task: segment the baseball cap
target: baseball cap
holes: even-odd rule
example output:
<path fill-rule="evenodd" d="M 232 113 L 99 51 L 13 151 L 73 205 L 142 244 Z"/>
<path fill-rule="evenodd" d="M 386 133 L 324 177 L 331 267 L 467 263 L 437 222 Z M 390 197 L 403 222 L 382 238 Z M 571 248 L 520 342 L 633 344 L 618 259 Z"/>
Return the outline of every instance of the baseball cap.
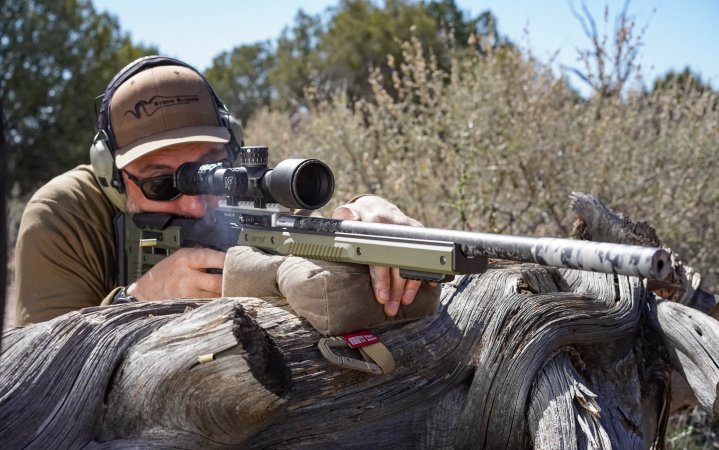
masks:
<path fill-rule="evenodd" d="M 152 152 L 171 145 L 188 142 L 229 143 L 230 136 L 228 128 L 221 123 L 218 110 L 209 86 L 200 74 L 187 67 L 172 65 L 163 65 L 144 70 L 134 75 L 117 88 L 109 103 L 109 118 L 116 145 L 115 160 L 117 168 L 121 169 L 133 161 Z"/>

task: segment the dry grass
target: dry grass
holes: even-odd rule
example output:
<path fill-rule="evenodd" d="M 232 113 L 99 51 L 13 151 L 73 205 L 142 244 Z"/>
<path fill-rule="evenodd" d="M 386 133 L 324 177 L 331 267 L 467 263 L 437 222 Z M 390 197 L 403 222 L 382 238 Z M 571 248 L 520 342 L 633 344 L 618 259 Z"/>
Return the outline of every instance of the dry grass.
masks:
<path fill-rule="evenodd" d="M 680 414 L 676 414 L 670 418 L 667 433 L 667 448 L 672 449 L 695 450 L 710 450 L 719 449 L 719 424 L 712 424 L 706 414 L 700 408 L 696 407 Z"/>
<path fill-rule="evenodd" d="M 391 97 L 372 74 L 375 101 L 352 103 L 340 93 L 323 99 L 308 92 L 312 108 L 291 120 L 278 113 L 263 111 L 247 124 L 247 143 L 269 145 L 275 162 L 290 155 L 321 158 L 333 167 L 337 180 L 336 204 L 359 192 L 376 192 L 392 200 L 426 225 L 514 234 L 567 236 L 573 219 L 568 209 L 568 195 L 575 190 L 596 195 L 616 210 L 654 224 L 662 241 L 703 274 L 706 288 L 716 289 L 719 283 L 716 249 L 719 194 L 719 151 L 719 111 L 716 93 L 685 92 L 678 87 L 649 94 L 630 92 L 622 97 L 579 98 L 563 81 L 525 53 L 505 49 L 489 55 L 455 56 L 451 74 L 438 71 L 431 58 L 425 57 L 418 41 L 405 44 L 404 64 L 395 68 L 393 89 L 400 94 Z"/>

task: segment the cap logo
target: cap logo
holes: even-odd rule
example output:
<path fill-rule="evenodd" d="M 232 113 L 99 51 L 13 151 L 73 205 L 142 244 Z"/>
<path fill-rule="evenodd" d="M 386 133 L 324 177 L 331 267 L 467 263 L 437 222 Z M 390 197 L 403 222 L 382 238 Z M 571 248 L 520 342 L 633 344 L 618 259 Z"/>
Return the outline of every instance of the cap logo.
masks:
<path fill-rule="evenodd" d="M 152 116 L 159 110 L 166 107 L 181 105 L 185 105 L 191 103 L 199 102 L 199 97 L 195 94 L 187 94 L 189 95 L 166 96 L 154 96 L 147 100 L 140 100 L 135 104 L 134 109 L 130 109 L 125 112 L 123 116 L 131 115 L 138 119 L 142 118 L 143 111 L 147 118 Z"/>

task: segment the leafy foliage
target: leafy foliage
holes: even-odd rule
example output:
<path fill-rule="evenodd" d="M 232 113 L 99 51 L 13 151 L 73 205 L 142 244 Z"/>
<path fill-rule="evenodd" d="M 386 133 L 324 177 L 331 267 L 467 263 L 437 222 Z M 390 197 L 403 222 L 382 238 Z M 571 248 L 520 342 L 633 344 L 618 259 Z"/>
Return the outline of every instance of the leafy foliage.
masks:
<path fill-rule="evenodd" d="M 708 92 L 712 90 L 710 86 L 702 81 L 701 77 L 693 72 L 689 67 L 685 67 L 681 72 L 670 71 L 654 81 L 653 86 L 653 91 L 662 90 L 676 90 L 683 94 L 687 91 L 697 91 L 701 93 Z"/>
<path fill-rule="evenodd" d="M 132 45 L 128 37 L 121 34 L 116 19 L 106 14 L 97 14 L 88 0 L 49 1 L 37 0 L 11 0 L 0 4 L 0 66 L 4 67 L 0 79 L 0 99 L 4 108 L 9 151 L 10 184 L 22 192 L 30 192 L 44 181 L 73 166 L 87 161 L 87 154 L 95 120 L 93 112 L 94 97 L 102 93 L 109 79 L 126 63 L 151 51 Z"/>
<path fill-rule="evenodd" d="M 332 19 L 326 32 L 322 37 L 319 44 L 319 50 L 326 55 L 323 65 L 323 71 L 331 88 L 346 88 L 349 98 L 367 98 L 370 91 L 368 76 L 370 69 L 377 68 L 383 72 L 387 67 L 387 58 L 398 60 L 401 55 L 401 43 L 414 36 L 429 46 L 436 46 L 436 23 L 425 13 L 421 4 L 411 4 L 399 1 L 388 1 L 383 9 L 369 2 L 361 0 L 344 0 L 342 7 Z"/>
<path fill-rule="evenodd" d="M 246 121 L 257 108 L 271 104 L 274 94 L 268 74 L 275 63 L 275 56 L 268 43 L 258 43 L 251 45 L 244 45 L 236 48 L 230 52 L 224 52 L 214 58 L 211 68 L 206 71 L 205 75 L 212 85 L 216 92 L 236 118 Z"/>
<path fill-rule="evenodd" d="M 467 18 L 457 7 L 453 0 L 432 1 L 427 3 L 404 0 L 387 0 L 382 7 L 369 0 L 342 0 L 336 8 L 330 9 L 331 14 L 327 20 L 298 11 L 292 26 L 284 30 L 273 48 L 267 43 L 238 47 L 217 57 L 206 74 L 211 82 L 220 86 L 218 93 L 229 95 L 230 110 L 245 123 L 257 106 L 266 106 L 295 113 L 307 106 L 304 90 L 313 85 L 316 96 L 326 97 L 338 89 L 345 90 L 349 102 L 371 99 L 373 94 L 367 74 L 376 69 L 382 76 L 381 82 L 391 93 L 393 84 L 390 78 L 392 61 L 402 63 L 402 43 L 412 38 L 418 39 L 427 51 L 437 55 L 447 55 L 450 48 L 467 48 L 473 42 L 478 45 L 477 36 L 496 36 L 496 20 L 488 10 L 475 18 Z M 451 62 L 448 57 L 440 56 L 437 63 L 445 71 L 449 71 Z M 488 45 L 508 45 L 506 41 L 497 38 L 483 41 Z M 237 102 L 245 95 L 249 97 L 250 103 Z"/>
<path fill-rule="evenodd" d="M 672 416 L 669 421 L 667 431 L 667 448 L 671 449 L 694 450 L 712 450 L 719 447 L 719 423 L 713 423 L 709 416 L 697 406 L 692 408 L 687 411 Z"/>
<path fill-rule="evenodd" d="M 319 16 L 311 16 L 300 10 L 296 15 L 294 25 L 290 28 L 285 28 L 277 41 L 276 54 L 277 64 L 271 69 L 270 78 L 277 92 L 277 97 L 272 104 L 277 108 L 290 111 L 296 111 L 304 94 L 304 89 L 308 86 L 318 83 L 320 79 L 319 68 L 320 55 L 316 50 L 321 36 L 324 31 L 324 26 Z"/>

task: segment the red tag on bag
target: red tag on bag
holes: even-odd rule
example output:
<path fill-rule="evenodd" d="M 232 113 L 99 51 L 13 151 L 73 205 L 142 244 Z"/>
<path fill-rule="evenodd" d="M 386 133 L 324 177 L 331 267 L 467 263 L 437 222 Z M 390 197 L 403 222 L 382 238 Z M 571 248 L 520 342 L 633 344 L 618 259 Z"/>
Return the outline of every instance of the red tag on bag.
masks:
<path fill-rule="evenodd" d="M 364 330 L 355 332 L 342 335 L 342 336 L 348 343 L 349 347 L 354 348 L 358 348 L 373 344 L 380 341 L 379 337 L 371 333 L 367 330 Z"/>

